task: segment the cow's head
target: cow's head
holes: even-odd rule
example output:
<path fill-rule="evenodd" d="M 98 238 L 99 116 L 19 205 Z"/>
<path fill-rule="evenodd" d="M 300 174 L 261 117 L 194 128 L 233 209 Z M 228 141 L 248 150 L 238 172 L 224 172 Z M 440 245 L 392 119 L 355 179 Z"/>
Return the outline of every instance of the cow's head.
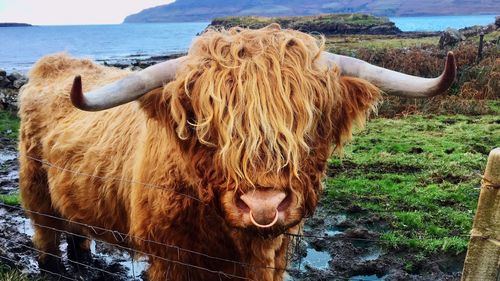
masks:
<path fill-rule="evenodd" d="M 367 113 L 379 99 L 379 88 L 391 94 L 413 97 L 429 97 L 445 91 L 455 79 L 455 64 L 453 55 L 449 54 L 443 75 L 434 79 L 419 78 L 380 68 L 356 59 L 324 52 L 322 41 L 300 32 L 280 29 L 276 24 L 259 30 L 233 29 L 226 31 L 209 31 L 200 36 L 193 44 L 187 56 L 156 65 L 100 89 L 83 94 L 79 76 L 75 80 L 71 95 L 72 102 L 76 107 L 86 110 L 102 110 L 134 100 L 154 89 L 166 85 L 152 106 L 158 109 L 170 130 L 175 133 L 180 144 L 193 158 L 192 168 L 202 184 L 220 205 L 227 222 L 232 226 L 272 234 L 281 233 L 314 211 L 321 188 L 321 179 L 327 159 L 334 148 L 341 149 L 344 142 L 350 138 L 352 126 L 363 123 Z"/>

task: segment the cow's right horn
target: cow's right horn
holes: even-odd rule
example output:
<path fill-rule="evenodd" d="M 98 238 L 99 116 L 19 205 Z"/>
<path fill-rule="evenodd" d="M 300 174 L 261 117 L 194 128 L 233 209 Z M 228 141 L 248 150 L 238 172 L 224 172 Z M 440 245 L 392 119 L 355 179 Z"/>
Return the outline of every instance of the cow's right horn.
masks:
<path fill-rule="evenodd" d="M 176 71 L 179 65 L 184 61 L 186 57 L 175 58 L 149 67 L 141 71 L 132 74 L 122 79 L 84 94 L 82 88 L 82 81 L 80 76 L 76 76 L 74 80 L 70 95 L 71 100 L 74 106 L 80 109 L 88 111 L 97 111 L 111 108 L 137 99 L 153 89 L 158 88 L 174 79 Z"/>
<path fill-rule="evenodd" d="M 361 60 L 345 56 L 333 54 L 327 52 L 323 52 L 322 57 L 322 61 L 326 63 L 329 67 L 336 65 L 340 68 L 342 75 L 358 77 L 369 81 L 390 95 L 394 95 L 406 97 L 430 97 L 445 92 L 455 80 L 456 70 L 456 64 L 454 56 L 452 52 L 448 53 L 445 66 L 441 75 L 436 78 L 423 78 L 405 74 L 380 67 L 373 65 Z"/>

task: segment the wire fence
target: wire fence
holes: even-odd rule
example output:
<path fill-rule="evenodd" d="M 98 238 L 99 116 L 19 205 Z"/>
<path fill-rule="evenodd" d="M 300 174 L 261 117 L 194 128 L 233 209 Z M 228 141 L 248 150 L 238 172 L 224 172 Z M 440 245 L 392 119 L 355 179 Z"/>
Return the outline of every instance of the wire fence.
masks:
<path fill-rule="evenodd" d="M 239 260 L 224 258 L 161 242 L 135 236 L 115 230 L 66 219 L 56 216 L 0 202 L 0 207 L 28 214 L 41 216 L 55 220 L 71 225 L 75 225 L 89 230 L 92 240 L 114 247 L 122 251 L 131 253 L 130 260 L 132 267 L 130 278 L 136 279 L 137 277 L 133 267 L 135 255 L 161 260 L 169 264 L 173 264 L 218 275 L 221 280 L 227 279 L 250 280 L 250 278 L 236 274 L 236 267 L 241 267 L 250 272 L 255 272 L 259 270 L 270 270 L 282 272 L 290 272 L 299 271 L 302 257 L 296 253 L 302 239 L 325 239 L 331 241 L 339 240 L 350 241 L 358 241 L 381 244 L 389 243 L 385 240 L 368 238 L 352 237 L 344 235 L 313 235 L 303 234 L 301 230 L 297 233 L 283 233 L 291 239 L 290 245 L 291 251 L 287 253 L 287 264 L 290 265 L 294 262 L 299 264 L 299 268 L 283 268 L 268 266 L 260 266 L 243 262 Z M 115 177 L 108 177 L 79 172 L 53 164 L 45 160 L 28 156 L 26 157 L 47 167 L 56 169 L 62 172 L 84 177 L 95 178 L 105 181 L 117 181 L 125 183 L 141 185 L 150 188 L 155 188 L 165 191 L 166 187 Z M 220 271 L 183 261 L 181 253 L 192 255 L 205 259 L 233 265 L 235 269 L 233 273 Z M 148 253 L 129 247 L 131 240 L 139 241 L 159 247 L 164 247 L 170 250 L 177 251 L 177 259 L 167 258 Z M 5 237 L 0 237 L 10 243 L 39 255 L 41 254 L 55 258 L 64 263 L 64 257 L 40 250 L 28 243 L 22 243 L 16 240 Z M 72 260 L 67 261 L 81 268 L 85 268 L 109 276 L 113 276 L 117 279 L 123 278 L 123 274 L 117 273 L 91 264 L 87 264 Z M 32 221 L 31 224 L 36 227 L 52 231 L 67 236 L 73 236 L 88 240 L 87 236 L 64 229 L 59 229 L 49 225 L 42 225 Z M 79 280 L 65 274 L 54 273 L 40 268 L 40 272 L 48 274 L 63 280 Z M 14 267 L 22 266 L 21 261 L 8 257 L 0 250 L 0 258 L 7 261 Z M 200 199 L 192 195 L 174 190 L 169 190 L 177 194 L 183 196 L 203 205 L 210 207 Z M 111 234 L 117 243 L 110 242 L 97 238 L 105 234 Z M 366 279 L 353 277 L 337 277 L 336 280 L 349 280 L 355 281 Z M 469 234 L 452 236 L 455 237 L 469 237 Z M 214 214 L 220 215 L 214 210 Z"/>

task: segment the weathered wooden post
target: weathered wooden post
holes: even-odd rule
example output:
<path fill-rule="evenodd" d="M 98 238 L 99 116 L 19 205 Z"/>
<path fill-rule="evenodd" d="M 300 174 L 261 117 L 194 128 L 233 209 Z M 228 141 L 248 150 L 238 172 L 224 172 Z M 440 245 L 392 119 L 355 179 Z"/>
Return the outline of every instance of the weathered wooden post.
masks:
<path fill-rule="evenodd" d="M 490 152 L 482 183 L 481 188 L 477 211 L 475 216 L 462 276 L 462 281 L 496 281 L 499 275 L 500 257 L 500 148 L 495 148 Z"/>
<path fill-rule="evenodd" d="M 480 34 L 480 38 L 478 50 L 477 61 L 478 63 L 482 60 L 483 56 L 484 37 L 484 33 L 482 31 Z"/>

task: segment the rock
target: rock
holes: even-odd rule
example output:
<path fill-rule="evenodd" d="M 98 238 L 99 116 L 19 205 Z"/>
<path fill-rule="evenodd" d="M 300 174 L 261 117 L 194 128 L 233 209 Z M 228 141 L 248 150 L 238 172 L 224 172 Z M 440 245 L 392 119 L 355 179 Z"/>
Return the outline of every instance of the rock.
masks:
<path fill-rule="evenodd" d="M 0 88 L 0 109 L 13 111 L 17 111 L 18 109 L 18 103 L 17 99 L 18 95 L 18 90 L 10 89 Z"/>
<path fill-rule="evenodd" d="M 490 33 L 494 31 L 495 31 L 495 26 L 492 24 L 485 26 L 473 26 L 464 28 L 459 30 L 460 33 L 467 38 L 480 35 L 481 33 L 486 34 Z"/>
<path fill-rule="evenodd" d="M 495 24 L 497 29 L 500 28 L 500 16 L 496 16 L 495 20 Z"/>
<path fill-rule="evenodd" d="M 8 86 L 11 82 L 8 78 L 4 76 L 0 76 L 0 88 L 3 88 Z"/>
<path fill-rule="evenodd" d="M 20 89 L 23 85 L 27 83 L 28 81 L 27 79 L 23 77 L 23 78 L 16 80 L 13 82 L 13 87 L 16 89 Z"/>
<path fill-rule="evenodd" d="M 370 239 L 372 239 L 377 235 L 364 227 L 362 226 L 356 226 L 358 227 L 351 228 L 346 230 L 344 233 L 345 236 L 351 238 Z"/>
<path fill-rule="evenodd" d="M 401 33 L 401 30 L 394 25 L 396 24 L 391 23 L 388 23 L 384 24 L 371 27 L 368 29 L 367 34 L 380 35 L 393 35 Z"/>
<path fill-rule="evenodd" d="M 0 69 L 0 77 L 5 77 L 6 75 L 6 71 L 2 69 Z"/>
<path fill-rule="evenodd" d="M 439 43 L 440 48 L 443 49 L 449 46 L 453 46 L 462 41 L 466 39 L 458 30 L 450 28 L 449 28 L 445 31 L 444 31 L 440 38 Z"/>
<path fill-rule="evenodd" d="M 9 78 L 9 80 L 13 81 L 18 80 L 22 78 L 24 78 L 24 76 L 18 72 L 14 72 L 7 76 Z"/>

